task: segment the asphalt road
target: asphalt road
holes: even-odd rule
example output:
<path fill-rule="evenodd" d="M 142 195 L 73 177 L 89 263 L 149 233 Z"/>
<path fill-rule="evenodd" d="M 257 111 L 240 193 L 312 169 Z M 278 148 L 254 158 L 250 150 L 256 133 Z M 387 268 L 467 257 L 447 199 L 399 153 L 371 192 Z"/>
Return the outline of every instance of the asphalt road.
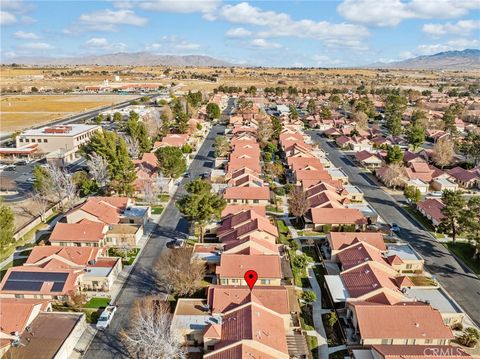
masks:
<path fill-rule="evenodd" d="M 185 238 L 188 232 L 189 225 L 176 208 L 174 201 L 171 201 L 165 209 L 159 222 L 145 246 L 136 264 L 123 288 L 117 297 L 116 304 L 119 306 L 110 326 L 106 331 L 98 332 L 84 356 L 89 359 L 126 357 L 118 338 L 119 329 L 129 327 L 129 312 L 135 299 L 149 295 L 163 295 L 154 284 L 153 278 L 154 274 L 152 269 L 160 256 L 165 247 L 166 242 L 174 238 Z M 184 184 L 203 173 L 211 171 L 210 164 L 214 159 L 213 154 L 213 143 L 218 134 L 224 131 L 225 125 L 214 125 L 190 166 L 189 170 L 191 177 L 183 180 L 174 196 L 174 200 L 180 197 L 185 193 Z"/>
<path fill-rule="evenodd" d="M 348 175 L 350 183 L 357 186 L 364 192 L 365 198 L 388 223 L 396 223 L 401 229 L 398 236 L 412 245 L 424 259 L 426 270 L 433 274 L 439 282 L 477 325 L 480 325 L 480 279 L 467 268 L 457 261 L 455 257 L 440 243 L 409 216 L 400 203 L 378 186 L 376 180 L 365 173 L 350 160 L 348 155 L 331 146 L 325 138 L 318 136 L 318 131 L 310 131 L 309 133 L 314 141 L 319 142 L 333 164 L 343 170 Z"/>

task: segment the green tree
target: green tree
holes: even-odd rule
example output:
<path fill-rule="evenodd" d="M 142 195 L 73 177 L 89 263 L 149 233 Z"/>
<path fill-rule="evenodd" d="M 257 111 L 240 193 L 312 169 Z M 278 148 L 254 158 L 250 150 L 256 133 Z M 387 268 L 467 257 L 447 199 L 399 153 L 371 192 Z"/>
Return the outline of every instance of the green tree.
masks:
<path fill-rule="evenodd" d="M 469 132 L 465 138 L 461 141 L 459 148 L 460 152 L 466 156 L 467 160 L 473 162 L 474 166 L 480 164 L 480 133 Z"/>
<path fill-rule="evenodd" d="M 473 327 L 469 327 L 464 329 L 462 334 L 458 339 L 459 343 L 465 346 L 470 347 L 475 347 L 478 342 L 480 338 L 480 332 L 475 328 Z"/>
<path fill-rule="evenodd" d="M 480 197 L 476 196 L 472 196 L 468 201 L 465 209 L 462 214 L 462 222 L 465 229 L 466 235 L 467 240 L 474 245 L 475 249 L 475 253 L 473 255 L 474 260 L 479 258 L 480 252 Z"/>
<path fill-rule="evenodd" d="M 115 112 L 113 116 L 113 121 L 117 123 L 122 121 L 122 114 L 119 112 Z"/>
<path fill-rule="evenodd" d="M 97 193 L 99 189 L 99 185 L 98 184 L 94 179 L 90 178 L 86 172 L 84 171 L 75 172 L 72 176 L 73 181 L 76 186 L 80 191 L 80 195 L 82 196 L 86 196 L 91 195 Z"/>
<path fill-rule="evenodd" d="M 321 119 L 330 119 L 332 117 L 332 113 L 329 107 L 323 106 L 322 107 L 319 115 Z"/>
<path fill-rule="evenodd" d="M 292 105 L 289 106 L 290 118 L 294 120 L 298 119 L 299 116 L 296 106 L 292 104 Z"/>
<path fill-rule="evenodd" d="M 425 112 L 425 111 L 419 109 L 415 109 L 412 113 L 411 118 L 413 124 L 416 125 L 421 125 L 424 129 L 426 126 L 428 118 L 426 113 Z"/>
<path fill-rule="evenodd" d="M 404 111 L 406 110 L 408 104 L 406 98 L 402 96 L 398 95 L 391 94 L 387 96 L 385 103 L 385 113 L 386 125 L 389 132 L 394 136 L 399 136 L 402 132 L 402 127 L 401 123 Z"/>
<path fill-rule="evenodd" d="M 33 170 L 32 172 L 34 181 L 33 183 L 33 187 L 36 191 L 40 193 L 45 194 L 49 191 L 48 190 L 52 188 L 52 180 L 50 175 L 47 170 L 43 167 L 38 165 L 36 165 Z"/>
<path fill-rule="evenodd" d="M 135 181 L 136 177 L 135 167 L 128 153 L 126 142 L 123 138 L 119 138 L 116 148 L 116 159 L 115 168 L 112 174 L 112 180 L 111 184 L 113 189 L 117 194 L 122 195 L 131 196 L 134 191 L 133 182 Z"/>
<path fill-rule="evenodd" d="M 191 146 L 187 143 L 185 144 L 181 147 L 181 149 L 182 153 L 187 154 L 191 153 L 193 150 Z"/>
<path fill-rule="evenodd" d="M 178 132 L 183 134 L 188 132 L 189 124 L 189 119 L 187 114 L 183 111 L 178 113 L 177 114 L 175 118 L 176 122 L 175 126 L 177 131 Z"/>
<path fill-rule="evenodd" d="M 97 115 L 95 119 L 95 123 L 100 124 L 104 121 L 104 117 L 103 114 L 98 114 L 100 115 Z"/>
<path fill-rule="evenodd" d="M 3 203 L 3 199 L 0 199 L 0 244 L 2 252 L 3 253 L 5 247 L 9 246 L 13 242 L 14 228 L 14 224 L 15 218 L 12 209 Z"/>
<path fill-rule="evenodd" d="M 158 160 L 159 167 L 159 171 L 166 177 L 174 179 L 178 178 L 185 172 L 187 167 L 186 161 L 180 148 L 173 147 L 160 147 L 155 153 Z"/>
<path fill-rule="evenodd" d="M 219 119 L 220 117 L 221 112 L 219 106 L 215 103 L 208 103 L 206 109 L 207 114 L 207 118 L 210 120 Z"/>
<path fill-rule="evenodd" d="M 407 131 L 407 139 L 409 143 L 409 144 L 413 145 L 414 149 L 415 149 L 420 146 L 425 142 L 425 129 L 420 123 L 416 123 L 409 127 Z"/>
<path fill-rule="evenodd" d="M 386 160 L 387 164 L 399 164 L 402 162 L 403 158 L 403 153 L 401 149 L 398 145 L 393 145 L 395 146 L 390 146 L 387 151 L 387 155 Z"/>
<path fill-rule="evenodd" d="M 128 134 L 138 143 L 139 147 L 141 153 L 149 152 L 152 147 L 152 142 L 150 137 L 148 134 L 147 129 L 144 123 L 139 121 L 135 116 L 131 116 L 127 123 L 126 129 Z M 135 112 L 132 113 L 136 114 Z"/>
<path fill-rule="evenodd" d="M 316 109 L 316 104 L 314 99 L 309 99 L 307 106 L 307 110 L 312 116 L 315 113 Z"/>
<path fill-rule="evenodd" d="M 404 196 L 412 202 L 415 203 L 419 202 L 421 199 L 421 193 L 419 189 L 417 187 L 413 186 L 405 186 L 404 191 Z"/>
<path fill-rule="evenodd" d="M 443 217 L 441 221 L 441 228 L 447 232 L 452 234 L 452 241 L 455 242 L 457 234 L 463 230 L 463 216 L 464 210 L 466 203 L 461 191 L 445 190 L 442 195 L 442 201 L 444 206 L 442 210 Z"/>
<path fill-rule="evenodd" d="M 187 194 L 180 199 L 176 204 L 180 212 L 190 221 L 196 224 L 200 230 L 200 242 L 203 242 L 204 230 L 205 225 L 214 219 L 219 218 L 221 211 L 225 208 L 226 204 L 225 200 L 219 195 L 212 193 L 212 188 L 211 183 L 200 179 L 197 179 L 187 184 L 185 187 Z"/>

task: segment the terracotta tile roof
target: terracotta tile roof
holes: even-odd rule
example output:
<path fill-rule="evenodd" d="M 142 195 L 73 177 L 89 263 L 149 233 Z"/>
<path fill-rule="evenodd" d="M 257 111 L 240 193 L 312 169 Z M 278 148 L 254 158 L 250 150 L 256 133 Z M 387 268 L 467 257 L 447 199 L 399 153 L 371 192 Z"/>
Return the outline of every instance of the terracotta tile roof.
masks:
<path fill-rule="evenodd" d="M 161 142 L 155 142 L 154 147 L 155 148 L 164 146 L 181 147 L 188 142 L 188 139 L 189 135 L 187 134 L 168 134 L 162 138 Z"/>
<path fill-rule="evenodd" d="M 429 305 L 408 302 L 392 305 L 370 304 L 353 304 L 358 322 L 361 339 L 393 338 L 396 339 L 454 339 L 453 333 L 444 323 L 441 315 L 439 311 L 434 309 Z"/>
<path fill-rule="evenodd" d="M 308 200 L 311 208 L 315 208 L 319 207 L 324 208 L 344 208 L 344 203 L 348 203 L 350 201 L 346 198 L 343 198 L 335 192 L 328 190 L 322 192 L 309 197 Z"/>
<path fill-rule="evenodd" d="M 287 160 L 288 165 L 291 169 L 296 170 L 303 167 L 307 165 L 317 166 L 323 170 L 323 166 L 318 158 L 314 157 L 288 157 Z"/>
<path fill-rule="evenodd" d="M 356 151 L 355 156 L 358 162 L 364 161 L 371 158 L 374 158 L 378 160 L 382 160 L 380 156 L 378 154 L 372 153 L 368 151 L 364 150 L 358 152 L 357 153 Z"/>
<path fill-rule="evenodd" d="M 375 261 L 382 264 L 387 264 L 381 253 L 381 251 L 365 242 L 359 242 L 341 250 L 337 254 L 337 258 L 341 264 L 344 271 L 351 268 L 363 263 L 370 261 Z"/>
<path fill-rule="evenodd" d="M 87 265 L 89 261 L 96 259 L 105 252 L 104 248 L 96 247 L 90 247 L 86 246 L 82 247 L 74 246 L 34 246 L 25 264 L 26 265 L 38 265 L 57 257 L 64 259 L 70 263 L 81 266 Z"/>
<path fill-rule="evenodd" d="M 311 170 L 305 169 L 307 170 L 298 170 L 294 172 L 295 177 L 297 181 L 310 180 L 315 180 L 319 181 L 330 180 L 332 179 L 328 172 L 324 170 Z"/>
<path fill-rule="evenodd" d="M 339 250 L 349 246 L 360 241 L 365 242 L 369 244 L 382 251 L 386 251 L 386 247 L 384 242 L 382 233 L 366 232 L 331 232 L 327 234 L 327 237 L 330 241 L 332 250 Z"/>
<path fill-rule="evenodd" d="M 108 224 L 115 224 L 119 222 L 119 218 L 121 213 L 126 209 L 128 204 L 130 203 L 130 199 L 127 197 L 89 197 L 85 202 L 72 209 L 67 215 L 76 211 L 81 210 L 91 215 L 97 217 L 101 221 Z"/>
<path fill-rule="evenodd" d="M 260 236 L 259 232 L 264 232 L 269 234 L 275 237 L 278 237 L 278 231 L 276 227 L 269 223 L 270 222 L 266 219 L 260 217 L 246 222 L 229 230 L 226 230 L 221 233 L 217 233 L 218 238 L 222 242 L 228 242 L 237 240 L 245 237 L 252 234 L 256 233 Z"/>
<path fill-rule="evenodd" d="M 437 345 L 432 345 L 373 345 L 372 348 L 378 355 L 378 359 L 422 359 L 441 358 L 446 359 L 465 358 L 473 358 L 470 354 L 465 353 L 462 348 L 457 346 Z"/>
<path fill-rule="evenodd" d="M 231 311 L 224 314 L 222 322 L 222 331 L 221 329 L 222 338 L 220 342 L 215 345 L 215 349 L 221 348 L 233 343 L 243 340 L 252 340 L 283 353 L 288 354 L 288 350 L 285 333 L 284 321 L 282 317 L 255 303 L 251 303 L 236 308 Z"/>
<path fill-rule="evenodd" d="M 203 357 L 207 359 L 253 359 L 257 358 L 266 359 L 279 359 L 274 353 L 273 356 L 269 347 L 265 346 L 261 349 L 259 348 L 258 344 L 252 345 L 247 341 L 243 341 L 227 347 L 220 348 L 219 350 L 205 354 Z"/>
<path fill-rule="evenodd" d="M 258 219 L 257 226 L 258 229 L 266 231 L 271 234 L 277 236 L 278 232 L 277 228 L 272 224 L 266 216 L 258 214 L 257 212 L 251 209 L 248 209 L 222 218 L 221 225 L 217 230 L 217 234 L 221 235 L 226 232 L 230 231 L 233 229 L 238 228 L 242 225 L 248 222 L 252 222 L 253 220 Z"/>
<path fill-rule="evenodd" d="M 225 254 L 221 256 L 220 266 L 217 266 L 216 271 L 221 277 L 232 278 L 243 278 L 247 270 L 256 270 L 260 281 L 261 278 L 268 279 L 283 278 L 281 267 L 280 258 L 279 256 L 271 255 L 247 255 Z"/>
<path fill-rule="evenodd" d="M 256 205 L 234 204 L 228 204 L 222 212 L 221 215 L 222 218 L 227 216 L 228 215 L 237 213 L 243 211 L 248 210 L 252 210 L 258 214 L 264 217 L 265 217 L 266 213 L 266 207 L 263 205 Z"/>
<path fill-rule="evenodd" d="M 8 335 L 12 335 L 17 331 L 20 335 L 25 329 L 25 327 L 35 318 L 30 318 L 35 307 L 40 308 L 40 310 L 46 310 L 49 304 L 49 300 L 37 299 L 9 298 L 2 298 L 0 308 L 0 332 L 4 333 Z M 9 344 L 11 340 L 0 340 L 0 348 Z"/>
<path fill-rule="evenodd" d="M 252 299 L 263 306 L 280 314 L 290 314 L 290 309 L 288 295 L 288 291 L 285 287 L 269 286 L 258 286 L 253 288 L 251 292 L 247 287 L 233 286 L 229 286 L 213 285 L 208 288 L 207 300 L 212 313 L 223 313 L 231 310 L 239 306 L 250 302 Z"/>
<path fill-rule="evenodd" d="M 209 324 L 205 329 L 203 333 L 203 337 L 206 338 L 210 338 L 221 339 L 221 330 L 222 328 L 220 324 Z"/>
<path fill-rule="evenodd" d="M 328 182 L 321 182 L 317 184 L 308 188 L 305 192 L 307 198 L 309 198 L 315 195 L 325 191 L 330 191 L 336 193 L 339 189 L 338 187 L 334 186 Z"/>
<path fill-rule="evenodd" d="M 312 222 L 315 224 L 333 224 L 331 225 L 340 224 L 352 225 L 354 224 L 359 225 L 367 223 L 367 219 L 363 215 L 358 209 L 346 208 L 312 208 L 310 210 Z"/>
<path fill-rule="evenodd" d="M 246 237 L 238 240 L 233 240 L 228 242 L 224 242 L 224 247 L 225 253 L 238 254 L 270 254 L 279 255 L 279 245 L 267 241 L 259 238 L 256 238 L 253 234 Z"/>
<path fill-rule="evenodd" d="M 460 167 L 456 167 L 446 171 L 446 172 L 457 180 L 461 182 L 467 182 L 478 179 L 477 175 L 474 171 L 470 171 Z"/>
<path fill-rule="evenodd" d="M 340 275 L 344 284 L 348 291 L 351 298 L 357 298 L 382 288 L 389 290 L 395 293 L 401 293 L 396 281 L 396 272 L 385 265 L 383 266 L 374 262 L 368 262 L 364 264 L 344 271 Z"/>
<path fill-rule="evenodd" d="M 231 187 L 251 186 L 252 187 L 260 187 L 264 186 L 264 184 L 263 180 L 258 177 L 251 174 L 245 174 L 245 175 L 230 179 L 227 184 Z"/>
<path fill-rule="evenodd" d="M 251 158 L 233 158 L 228 162 L 227 167 L 228 173 L 232 173 L 236 170 L 246 167 L 257 173 L 261 173 L 261 168 L 259 159 Z"/>
<path fill-rule="evenodd" d="M 224 198 L 227 199 L 250 200 L 270 200 L 270 191 L 268 187 L 228 187 L 225 191 Z"/>
<path fill-rule="evenodd" d="M 247 167 L 240 167 L 242 168 L 237 169 L 230 173 L 230 176 L 227 178 L 235 179 L 243 176 L 249 174 L 253 175 L 258 177 L 260 172 L 255 171 Z"/>
<path fill-rule="evenodd" d="M 444 216 L 442 212 L 442 208 L 444 207 L 443 203 L 439 200 L 434 198 L 429 198 L 431 199 L 426 199 L 418 203 L 417 206 L 420 209 L 425 213 L 434 219 L 438 222 L 440 222 Z"/>
<path fill-rule="evenodd" d="M 85 219 L 78 223 L 57 223 L 50 237 L 50 242 L 84 242 L 97 243 L 105 238 L 106 228 L 107 228 L 104 223 L 98 222 L 93 222 Z"/>

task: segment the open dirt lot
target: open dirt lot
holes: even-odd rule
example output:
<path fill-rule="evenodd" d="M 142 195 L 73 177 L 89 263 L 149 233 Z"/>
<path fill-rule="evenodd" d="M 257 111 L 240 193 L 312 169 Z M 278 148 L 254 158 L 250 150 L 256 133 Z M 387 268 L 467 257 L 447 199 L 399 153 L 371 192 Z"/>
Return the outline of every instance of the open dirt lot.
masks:
<path fill-rule="evenodd" d="M 15 95 L 2 98 L 0 104 L 0 121 L 1 125 L 0 132 L 3 134 L 27 128 L 34 125 L 45 124 L 53 120 L 89 110 L 109 105 L 135 98 L 137 96 L 111 95 Z"/>

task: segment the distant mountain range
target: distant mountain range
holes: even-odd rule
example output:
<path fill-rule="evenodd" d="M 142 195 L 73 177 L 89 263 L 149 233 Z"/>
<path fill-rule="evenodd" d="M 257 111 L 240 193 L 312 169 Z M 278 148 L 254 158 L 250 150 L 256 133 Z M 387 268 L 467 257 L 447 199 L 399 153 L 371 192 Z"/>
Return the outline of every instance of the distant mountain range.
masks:
<path fill-rule="evenodd" d="M 388 68 L 430 70 L 473 70 L 480 69 L 480 49 L 466 49 L 461 51 L 448 51 L 426 56 L 421 56 L 401 61 L 386 63 L 374 63 L 366 67 L 370 68 Z"/>
<path fill-rule="evenodd" d="M 9 59 L 8 63 L 13 63 L 29 65 L 37 65 L 41 66 L 50 65 L 106 65 L 147 66 L 161 65 L 168 66 L 195 66 L 199 67 L 222 66 L 232 66 L 232 64 L 222 60 L 207 56 L 195 55 L 158 55 L 146 52 L 137 52 L 135 53 L 119 53 L 100 55 L 76 57 L 63 57 L 58 58 L 48 57 L 20 57 Z"/>

